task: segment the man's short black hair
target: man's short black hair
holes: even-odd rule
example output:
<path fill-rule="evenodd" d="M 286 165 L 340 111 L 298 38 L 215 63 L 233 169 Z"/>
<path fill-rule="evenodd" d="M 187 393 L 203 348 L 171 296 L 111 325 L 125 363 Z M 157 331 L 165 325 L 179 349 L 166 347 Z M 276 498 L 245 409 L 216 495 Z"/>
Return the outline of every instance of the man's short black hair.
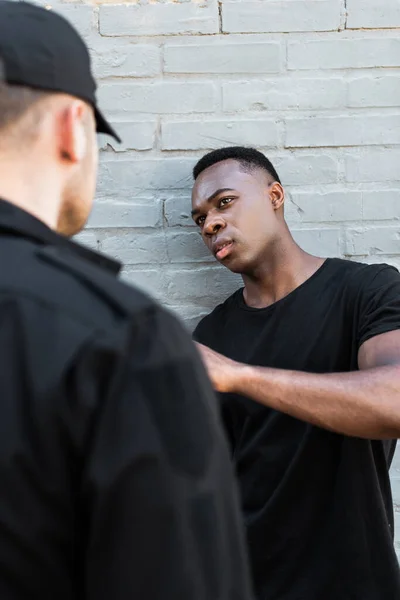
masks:
<path fill-rule="evenodd" d="M 206 169 L 211 166 L 224 160 L 233 159 L 240 163 L 241 167 L 247 172 L 251 172 L 256 168 L 260 168 L 265 170 L 273 177 L 276 182 L 281 183 L 280 179 L 273 165 L 265 155 L 253 148 L 236 146 L 234 147 L 228 147 L 215 150 L 208 153 L 198 161 L 193 170 L 193 176 L 195 180 Z"/>
<path fill-rule="evenodd" d="M 23 117 L 25 113 L 34 108 L 49 94 L 46 92 L 23 86 L 12 85 L 2 82 L 0 77 L 0 130 L 1 132 Z M 39 117 L 39 113 L 33 116 L 32 123 L 38 122 Z"/>

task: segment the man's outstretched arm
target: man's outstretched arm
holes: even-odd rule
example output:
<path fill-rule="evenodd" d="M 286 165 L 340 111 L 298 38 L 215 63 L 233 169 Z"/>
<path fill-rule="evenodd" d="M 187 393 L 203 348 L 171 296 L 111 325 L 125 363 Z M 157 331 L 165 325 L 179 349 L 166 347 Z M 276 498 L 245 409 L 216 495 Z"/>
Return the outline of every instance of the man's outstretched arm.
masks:
<path fill-rule="evenodd" d="M 316 374 L 278 369 L 273 369 L 240 364 L 220 355 L 201 344 L 197 344 L 214 386 L 218 391 L 241 394 L 269 407 L 318 426 L 346 435 L 372 439 L 383 439 L 400 438 L 400 330 L 395 330 L 375 336 L 361 345 L 358 356 L 359 371 L 346 373 Z"/>

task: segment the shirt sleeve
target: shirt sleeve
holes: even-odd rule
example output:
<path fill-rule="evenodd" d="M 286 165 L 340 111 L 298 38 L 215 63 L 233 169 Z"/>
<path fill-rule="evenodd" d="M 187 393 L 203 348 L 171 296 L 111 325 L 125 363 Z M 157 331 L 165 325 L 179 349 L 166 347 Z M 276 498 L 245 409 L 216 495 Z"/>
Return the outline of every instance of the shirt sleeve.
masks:
<path fill-rule="evenodd" d="M 396 268 L 388 265 L 375 265 L 371 267 L 367 267 L 368 271 L 361 273 L 362 277 L 362 285 L 359 286 L 357 303 L 358 311 L 358 347 L 374 336 L 394 330 L 400 329 L 400 274 Z"/>
<path fill-rule="evenodd" d="M 76 368 L 74 402 L 93 408 L 91 423 L 87 428 L 81 452 L 84 456 L 79 505 L 85 518 L 84 561 L 87 600 L 129 600 L 136 598 L 143 600 L 246 600 L 251 598 L 248 568 L 237 492 L 226 444 L 220 427 L 213 393 L 200 360 L 190 338 L 172 316 L 157 308 L 148 312 L 114 338 L 105 337 L 94 340 L 85 351 Z"/>

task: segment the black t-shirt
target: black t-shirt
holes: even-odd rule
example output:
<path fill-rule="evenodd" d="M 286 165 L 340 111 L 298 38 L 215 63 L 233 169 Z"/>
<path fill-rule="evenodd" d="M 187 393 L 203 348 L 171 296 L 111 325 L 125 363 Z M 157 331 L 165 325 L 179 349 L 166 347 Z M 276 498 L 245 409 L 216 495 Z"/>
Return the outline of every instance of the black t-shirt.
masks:
<path fill-rule="evenodd" d="M 223 418 L 231 444 L 233 457 L 240 485 L 255 587 L 260 600 L 398 600 L 400 596 L 400 572 L 393 544 L 393 507 L 388 473 L 396 443 L 347 437 L 310 425 L 238 395 L 225 394 L 221 396 Z M 228 357 L 247 364 L 318 373 L 346 372 L 358 369 L 357 357 L 360 346 L 375 335 L 400 328 L 400 275 L 396 269 L 387 265 L 369 265 L 329 258 L 315 274 L 286 297 L 266 308 L 254 309 L 246 306 L 241 288 L 200 322 L 194 334 L 194 338 Z"/>

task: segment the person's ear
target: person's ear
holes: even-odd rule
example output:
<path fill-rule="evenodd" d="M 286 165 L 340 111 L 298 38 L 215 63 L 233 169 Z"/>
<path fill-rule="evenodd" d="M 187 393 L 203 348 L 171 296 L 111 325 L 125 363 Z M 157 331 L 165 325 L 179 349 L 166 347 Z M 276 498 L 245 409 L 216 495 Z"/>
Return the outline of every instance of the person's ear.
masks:
<path fill-rule="evenodd" d="M 284 190 L 281 184 L 277 182 L 274 182 L 271 187 L 269 193 L 272 205 L 274 210 L 278 210 L 284 205 L 285 195 Z"/>
<path fill-rule="evenodd" d="M 59 152 L 62 160 L 74 163 L 78 163 L 82 161 L 86 155 L 88 142 L 85 121 L 87 117 L 87 112 L 88 108 L 85 103 L 79 100 L 71 100 L 63 109 L 59 114 L 58 129 L 58 142 Z"/>

